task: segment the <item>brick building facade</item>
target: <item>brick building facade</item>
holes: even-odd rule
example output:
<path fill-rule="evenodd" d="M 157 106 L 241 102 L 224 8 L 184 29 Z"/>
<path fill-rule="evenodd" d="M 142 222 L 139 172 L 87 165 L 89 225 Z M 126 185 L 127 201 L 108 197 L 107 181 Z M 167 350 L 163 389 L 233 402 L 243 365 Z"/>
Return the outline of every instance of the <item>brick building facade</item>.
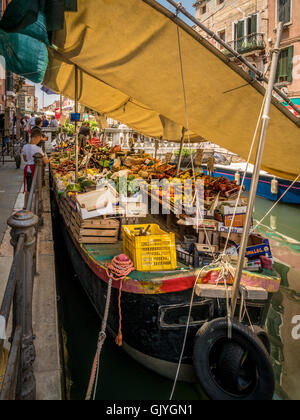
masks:
<path fill-rule="evenodd" d="M 275 42 L 276 30 L 279 20 L 284 22 L 284 30 L 281 45 L 281 51 L 276 82 L 281 89 L 300 107 L 300 9 L 299 0 L 198 0 L 194 5 L 196 12 L 196 18 L 202 23 L 217 34 L 235 50 L 243 55 L 250 63 L 254 65 L 262 72 L 268 72 L 271 59 L 271 52 Z M 225 54 L 229 54 L 217 41 L 211 40 L 214 45 L 222 50 Z M 202 36 L 208 38 L 206 34 L 199 29 Z M 241 65 L 245 71 L 250 72 L 246 66 Z M 235 61 L 240 64 L 239 60 Z"/>
<path fill-rule="evenodd" d="M 267 51 L 268 56 L 270 56 L 269 51 L 274 45 L 276 34 L 275 29 L 280 19 L 284 24 L 284 29 L 281 44 L 281 52 L 277 75 L 277 80 L 278 86 L 284 90 L 296 105 L 300 106 L 300 4 L 299 0 L 269 0 L 268 4 L 269 10 L 269 25 Z"/>
<path fill-rule="evenodd" d="M 265 51 L 268 31 L 268 0 L 199 0 L 193 5 L 196 9 L 196 18 L 206 26 L 217 34 L 236 51 L 242 54 L 261 71 L 265 69 L 266 59 Z M 214 41 L 212 41 L 218 48 L 222 49 L 222 47 Z M 205 38 L 205 33 L 200 32 Z M 226 49 L 222 52 L 226 53 Z"/>

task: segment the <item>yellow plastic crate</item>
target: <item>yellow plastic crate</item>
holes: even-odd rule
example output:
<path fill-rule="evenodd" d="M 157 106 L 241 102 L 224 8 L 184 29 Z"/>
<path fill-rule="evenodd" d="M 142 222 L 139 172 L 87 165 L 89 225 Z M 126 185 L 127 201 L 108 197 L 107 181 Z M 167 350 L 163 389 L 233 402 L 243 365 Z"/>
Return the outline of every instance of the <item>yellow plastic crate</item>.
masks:
<path fill-rule="evenodd" d="M 124 253 L 131 258 L 137 271 L 144 271 L 148 272 L 153 271 L 162 271 L 175 270 L 177 267 L 177 261 L 175 237 L 175 233 L 168 233 L 164 231 L 156 224 L 151 224 L 149 231 L 150 235 L 144 236 L 136 236 L 140 231 L 141 227 L 146 230 L 150 224 L 146 225 L 129 225 L 123 226 L 123 247 Z"/>

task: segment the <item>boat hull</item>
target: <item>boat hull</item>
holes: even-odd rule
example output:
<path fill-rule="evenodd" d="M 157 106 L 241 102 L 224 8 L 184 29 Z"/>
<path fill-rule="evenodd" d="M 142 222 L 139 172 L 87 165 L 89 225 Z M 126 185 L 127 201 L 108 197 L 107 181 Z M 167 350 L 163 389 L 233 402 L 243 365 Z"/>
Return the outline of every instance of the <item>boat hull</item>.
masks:
<path fill-rule="evenodd" d="M 279 183 L 278 190 L 278 194 L 272 194 L 271 189 L 271 184 L 273 177 L 266 175 L 260 175 L 257 191 L 257 196 L 263 198 L 273 201 L 276 201 L 282 196 L 292 183 L 293 182 L 285 179 L 277 178 Z M 296 182 L 281 200 L 282 203 L 296 204 L 300 204 L 300 182 Z M 216 166 L 213 176 L 216 177 L 225 176 L 231 181 L 235 180 L 236 169 L 224 168 L 225 167 L 219 168 Z M 251 191 L 250 190 L 252 178 L 252 173 L 247 173 L 245 180 L 245 187 L 247 191 Z M 242 180 L 243 174 L 240 172 Z"/>
<path fill-rule="evenodd" d="M 147 295 L 122 292 L 121 296 L 123 349 L 134 359 L 146 367 L 166 377 L 174 379 L 184 338 L 185 329 L 184 325 L 180 327 L 160 328 L 158 319 L 161 307 L 173 305 L 189 305 L 192 291 L 188 291 L 154 295 Z M 103 318 L 108 286 L 106 282 L 98 278 L 85 262 L 72 240 L 71 236 L 62 220 L 61 223 L 62 232 L 72 264 L 82 286 L 99 317 Z M 196 381 L 195 375 L 192 363 L 192 354 L 194 338 L 199 328 L 205 321 L 189 328 L 187 344 L 181 372 L 179 380 L 191 382 Z M 108 330 L 113 337 L 117 337 L 119 326 L 119 310 L 118 306 L 119 290 L 113 287 L 112 291 L 108 323 Z"/>
<path fill-rule="evenodd" d="M 151 287 L 151 280 L 143 293 L 138 289 L 131 290 L 124 287 L 121 296 L 122 325 L 123 348 L 129 355 L 139 363 L 157 373 L 171 379 L 175 378 L 186 331 L 186 323 L 189 312 L 192 293 L 191 281 L 187 282 L 180 278 L 174 280 L 174 274 L 170 274 L 163 282 L 163 284 L 170 282 L 173 286 L 161 288 Z M 59 212 L 59 207 L 56 197 L 53 201 L 53 212 L 57 218 L 73 267 L 83 288 L 101 320 L 103 317 L 108 289 L 108 278 L 105 270 L 95 270 L 95 262 L 93 258 L 88 256 L 87 252 L 75 239 Z M 179 376 L 179 380 L 190 382 L 196 382 L 196 378 L 192 358 L 196 333 L 207 322 L 217 318 L 226 317 L 226 299 L 203 298 L 194 296 L 190 325 L 187 334 L 187 338 Z M 110 334 L 114 337 L 118 336 L 120 322 L 119 301 L 120 283 L 113 283 L 107 328 Z M 253 324 L 263 326 L 265 322 L 269 303 L 263 302 L 253 302 L 248 305 L 248 310 Z M 140 283 L 146 283 L 142 273 L 135 272 L 140 278 Z M 180 289 L 173 288 L 175 281 Z"/>

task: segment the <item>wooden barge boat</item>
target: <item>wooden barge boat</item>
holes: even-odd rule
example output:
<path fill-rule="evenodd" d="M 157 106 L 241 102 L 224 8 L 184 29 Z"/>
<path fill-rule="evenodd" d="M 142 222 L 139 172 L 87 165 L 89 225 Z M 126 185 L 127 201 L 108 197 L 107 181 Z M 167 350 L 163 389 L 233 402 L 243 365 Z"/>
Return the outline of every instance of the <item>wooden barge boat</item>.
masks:
<path fill-rule="evenodd" d="M 168 378 L 175 378 L 185 336 L 193 288 L 200 269 L 193 269 L 179 262 L 177 270 L 166 272 L 142 272 L 134 271 L 123 281 L 121 300 L 123 347 L 128 354 L 144 366 Z M 82 286 L 100 318 L 102 319 L 106 301 L 109 277 L 108 266 L 112 259 L 123 252 L 122 242 L 116 234 L 107 244 L 104 232 L 98 237 L 99 243 L 89 243 L 88 239 L 80 235 L 96 228 L 95 221 L 82 221 L 79 214 L 65 195 L 59 195 L 53 181 L 55 214 L 60 214 L 60 222 L 67 249 Z M 227 314 L 225 291 L 213 285 L 218 274 L 218 267 L 202 272 L 193 301 L 185 348 L 178 380 L 193 382 L 197 381 L 193 354 L 198 333 L 202 326 L 215 319 L 226 318 Z M 251 323 L 258 328 L 264 327 L 272 295 L 279 289 L 280 279 L 276 273 L 257 274 L 244 271 L 241 283 L 247 290 L 247 307 Z M 120 321 L 120 313 L 118 303 L 121 282 L 113 280 L 111 301 L 108 322 L 108 329 L 112 336 L 117 337 Z M 246 318 L 245 325 L 250 324 Z M 237 311 L 241 307 L 239 301 Z M 108 226 L 111 221 L 107 219 Z"/>

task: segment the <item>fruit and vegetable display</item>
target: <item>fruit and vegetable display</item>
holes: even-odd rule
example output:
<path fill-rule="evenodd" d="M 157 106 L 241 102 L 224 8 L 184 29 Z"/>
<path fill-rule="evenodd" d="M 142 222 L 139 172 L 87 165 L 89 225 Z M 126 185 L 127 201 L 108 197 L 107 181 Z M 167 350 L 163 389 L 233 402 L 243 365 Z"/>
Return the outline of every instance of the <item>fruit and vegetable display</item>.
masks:
<path fill-rule="evenodd" d="M 113 181 L 115 189 L 120 195 L 130 197 L 137 195 L 140 191 L 141 182 L 149 185 L 149 194 L 158 194 L 160 200 L 167 196 L 173 206 L 182 199 L 186 202 L 193 199 L 197 181 L 201 181 L 203 188 L 204 203 L 210 204 L 217 196 L 219 201 L 223 201 L 236 198 L 240 188 L 235 181 L 230 181 L 224 177 L 214 178 L 203 173 L 194 174 L 192 170 L 181 171 L 176 175 L 177 170 L 176 166 L 154 158 L 146 153 L 132 154 L 123 150 L 118 146 L 112 148 L 106 147 L 97 147 L 88 145 L 84 156 L 80 155 L 78 165 L 79 169 L 77 183 L 75 177 L 75 154 L 73 149 L 61 150 L 53 154 L 51 166 L 56 178 L 57 184 L 61 191 L 82 193 L 102 187 L 105 183 Z M 171 185 L 170 192 L 166 193 L 163 188 L 164 180 L 168 181 Z M 155 186 L 158 181 L 159 185 L 155 192 Z"/>

